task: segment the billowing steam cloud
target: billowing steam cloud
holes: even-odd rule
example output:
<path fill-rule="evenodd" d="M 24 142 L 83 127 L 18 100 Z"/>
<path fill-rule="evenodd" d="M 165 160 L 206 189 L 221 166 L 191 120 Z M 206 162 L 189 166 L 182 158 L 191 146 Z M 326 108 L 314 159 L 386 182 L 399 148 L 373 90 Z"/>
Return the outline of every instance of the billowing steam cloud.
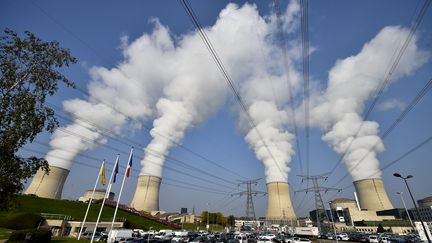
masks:
<path fill-rule="evenodd" d="M 56 131 L 50 144 L 53 149 L 46 157 L 50 164 L 68 169 L 72 166 L 71 162 L 77 154 L 106 142 L 106 138 L 99 132 L 97 127 L 87 123 L 87 121 L 120 134 L 129 121 L 126 116 L 133 117 L 136 126 L 141 121 L 156 116 L 151 133 L 153 139 L 146 149 L 145 157 L 142 162 L 142 174 L 161 176 L 163 162 L 171 147 L 182 140 L 187 129 L 203 121 L 221 105 L 227 96 L 228 90 L 226 84 L 198 35 L 194 32 L 172 39 L 168 30 L 154 19 L 155 29 L 152 34 L 146 34 L 129 44 L 125 41 L 123 45 L 124 61 L 115 68 L 109 69 L 97 67 L 91 69 L 92 79 L 89 85 L 90 96 L 87 101 L 76 99 L 64 102 L 64 109 L 75 116 L 74 123 Z M 255 5 L 246 4 L 241 7 L 234 4 L 229 4 L 220 14 L 216 24 L 206 29 L 207 33 L 225 64 L 247 102 L 248 109 L 260 133 L 258 137 L 248 124 L 244 117 L 240 117 L 240 125 L 247 135 L 246 139 L 266 168 L 266 174 L 270 181 L 287 181 L 288 163 L 294 153 L 290 143 L 294 136 L 283 129 L 289 119 L 285 111 L 288 96 L 279 47 L 272 38 L 276 30 L 274 15 L 267 18 L 260 17 Z M 284 29 L 293 29 L 294 16 L 298 13 L 298 5 L 294 3 L 289 5 L 285 18 Z M 298 80 L 297 73 L 292 70 L 290 80 L 294 85 Z M 263 142 L 268 146 L 271 152 L 263 147 Z"/>
<path fill-rule="evenodd" d="M 206 29 L 206 33 L 214 46 L 240 91 L 242 96 L 246 103 L 248 111 L 257 126 L 257 130 L 251 128 L 249 121 L 239 109 L 240 126 L 246 134 L 246 140 L 256 154 L 257 158 L 263 161 L 266 172 L 267 181 L 287 181 L 288 165 L 294 152 L 291 144 L 293 135 L 285 131 L 284 127 L 288 122 L 288 117 L 285 111 L 288 97 L 288 92 L 282 64 L 282 58 L 279 47 L 272 38 L 276 30 L 274 15 L 267 19 L 259 16 L 256 6 L 247 4 L 240 7 L 234 4 L 228 4 L 226 8 L 222 10 L 215 25 Z M 183 37 L 177 48 L 167 50 L 164 57 L 179 61 L 167 66 L 173 73 L 173 80 L 164 90 L 164 96 L 160 98 L 156 105 L 159 116 L 154 122 L 154 127 L 151 132 L 153 139 L 147 148 L 145 157 L 142 162 L 143 167 L 141 173 L 160 177 L 162 173 L 162 167 L 165 157 L 153 152 L 157 151 L 166 155 L 171 147 L 182 139 L 186 130 L 199 122 L 216 109 L 226 95 L 227 89 L 225 82 L 196 32 Z M 285 22 L 285 29 L 291 29 L 293 25 L 293 17 L 298 11 L 298 6 L 295 2 L 288 6 Z M 291 72 L 290 81 L 294 84 L 298 83 L 298 75 L 290 65 Z M 161 134 L 170 138 L 162 137 Z"/>
<path fill-rule="evenodd" d="M 377 154 L 384 151 L 384 146 L 379 135 L 379 124 L 372 121 L 363 121 L 361 114 L 367 101 L 382 81 L 392 59 L 396 49 L 395 37 L 406 38 L 409 30 L 396 26 L 383 28 L 370 42 L 366 43 L 358 54 L 338 61 L 330 71 L 328 85 L 325 94 L 315 100 L 315 106 L 311 111 L 311 122 L 329 132 L 321 138 L 330 144 L 337 153 L 342 154 L 346 152 L 344 159 L 345 166 L 349 170 L 354 181 L 367 178 L 374 173 L 374 178 L 381 178 Z M 418 49 L 415 43 L 417 38 L 413 38 L 400 61 L 399 66 L 392 75 L 392 82 L 412 72 L 426 61 L 427 55 Z M 356 138 L 355 136 L 362 123 L 361 129 Z M 369 150 L 371 152 L 363 159 Z"/>
<path fill-rule="evenodd" d="M 75 121 L 65 128 L 56 129 L 50 142 L 52 149 L 46 157 L 49 164 L 63 168 L 70 169 L 75 156 L 81 152 L 97 147 L 99 143 L 105 143 L 106 139 L 98 131 L 101 127 L 120 135 L 122 129 L 128 121 L 127 116 L 133 119 L 131 126 L 139 127 L 140 122 L 154 115 L 153 107 L 162 92 L 162 88 L 168 80 L 162 60 L 157 63 L 153 61 L 164 54 L 163 50 L 168 47 L 169 34 L 166 29 L 161 27 L 159 23 L 155 20 L 155 29 L 152 34 L 144 35 L 132 43 L 123 42 L 123 48 L 124 61 L 115 68 L 109 69 L 101 67 L 95 67 L 90 70 L 92 80 L 88 87 L 90 96 L 87 101 L 78 99 L 68 100 L 63 103 L 65 110 L 73 115 Z"/>

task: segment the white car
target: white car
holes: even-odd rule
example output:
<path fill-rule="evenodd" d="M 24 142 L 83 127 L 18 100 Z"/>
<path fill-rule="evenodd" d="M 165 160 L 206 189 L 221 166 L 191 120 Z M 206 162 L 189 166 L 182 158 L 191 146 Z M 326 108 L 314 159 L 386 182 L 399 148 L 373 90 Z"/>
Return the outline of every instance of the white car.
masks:
<path fill-rule="evenodd" d="M 348 235 L 344 233 L 339 233 L 341 234 L 337 234 L 336 236 L 338 240 L 348 241 L 349 240 L 349 236 Z"/>
<path fill-rule="evenodd" d="M 390 241 L 389 237 L 385 236 L 382 236 L 378 237 L 378 239 L 379 243 L 390 243 Z"/>
<path fill-rule="evenodd" d="M 277 235 L 271 234 L 266 234 L 268 235 L 264 235 L 260 236 L 260 241 L 262 239 L 266 239 L 271 240 L 277 237 L 275 236 Z"/>
<path fill-rule="evenodd" d="M 367 242 L 370 243 L 379 243 L 379 240 L 377 235 L 369 235 L 366 239 Z"/>
<path fill-rule="evenodd" d="M 291 242 L 294 243 L 312 243 L 309 239 L 305 238 L 293 237 Z"/>

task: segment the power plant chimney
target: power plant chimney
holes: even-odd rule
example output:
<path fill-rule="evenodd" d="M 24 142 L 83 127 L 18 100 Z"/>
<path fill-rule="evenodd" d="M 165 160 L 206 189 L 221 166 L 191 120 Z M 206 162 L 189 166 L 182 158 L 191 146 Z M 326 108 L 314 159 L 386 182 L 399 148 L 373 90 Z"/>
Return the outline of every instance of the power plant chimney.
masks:
<path fill-rule="evenodd" d="M 136 190 L 133 199 L 131 203 L 131 207 L 136 209 L 145 211 L 149 212 L 154 211 L 159 211 L 159 191 L 160 187 L 161 179 L 160 177 L 145 175 L 139 175 Z"/>
<path fill-rule="evenodd" d="M 394 208 L 391 203 L 384 188 L 384 185 L 382 179 L 375 178 L 373 179 L 366 179 L 355 181 L 353 182 L 356 191 L 358 195 L 360 206 L 361 208 L 373 211 L 377 211 L 390 209 Z"/>
<path fill-rule="evenodd" d="M 292 220 L 296 220 L 296 216 L 290 199 L 288 183 L 286 182 L 271 182 L 267 184 L 268 201 L 267 206 L 266 219 L 273 221 Z"/>
<path fill-rule="evenodd" d="M 41 169 L 38 170 L 31 183 L 24 194 L 34 194 L 39 197 L 55 199 L 61 199 L 62 192 L 64 184 L 69 173 L 69 170 L 62 168 L 54 166 L 49 166 L 50 170 L 48 174 Z"/>

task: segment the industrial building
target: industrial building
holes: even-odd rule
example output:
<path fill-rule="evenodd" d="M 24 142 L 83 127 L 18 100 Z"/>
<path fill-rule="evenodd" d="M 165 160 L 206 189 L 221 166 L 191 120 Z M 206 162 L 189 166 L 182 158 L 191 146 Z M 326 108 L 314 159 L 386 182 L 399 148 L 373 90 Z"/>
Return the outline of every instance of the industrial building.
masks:
<path fill-rule="evenodd" d="M 420 220 L 420 218 L 424 221 L 432 222 L 432 196 L 431 196 L 424 198 L 417 201 L 418 205 L 418 209 L 420 214 L 420 216 L 419 218 L 419 216 L 414 208 L 412 209 L 410 209 L 410 211 L 413 216 L 414 220 Z"/>

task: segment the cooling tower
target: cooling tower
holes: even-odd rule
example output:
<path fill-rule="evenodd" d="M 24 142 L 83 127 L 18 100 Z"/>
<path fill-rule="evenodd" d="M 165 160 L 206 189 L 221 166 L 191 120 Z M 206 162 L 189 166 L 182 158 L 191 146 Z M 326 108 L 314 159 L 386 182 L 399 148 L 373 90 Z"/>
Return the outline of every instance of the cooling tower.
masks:
<path fill-rule="evenodd" d="M 62 168 L 54 166 L 49 166 L 50 170 L 48 175 L 41 169 L 38 170 L 31 183 L 24 194 L 34 194 L 40 197 L 47 198 L 57 199 L 61 199 L 62 192 L 64 184 L 69 173 L 69 170 Z"/>
<path fill-rule="evenodd" d="M 280 220 L 291 220 L 296 218 L 295 213 L 293 209 L 289 193 L 288 183 L 284 182 L 272 182 L 267 184 L 267 188 L 268 198 L 267 208 L 266 219 L 275 221 Z"/>
<path fill-rule="evenodd" d="M 380 179 L 374 178 L 376 179 L 366 179 L 355 181 L 353 183 L 358 196 L 361 209 L 365 209 L 373 211 L 378 211 L 382 210 L 393 209 L 393 207 L 390 201 L 384 188 L 383 181 Z"/>
<path fill-rule="evenodd" d="M 161 178 L 155 176 L 141 175 L 140 174 L 136 188 L 135 194 L 131 203 L 131 207 L 136 209 L 145 211 L 149 212 L 154 211 L 159 211 L 159 193 Z"/>

